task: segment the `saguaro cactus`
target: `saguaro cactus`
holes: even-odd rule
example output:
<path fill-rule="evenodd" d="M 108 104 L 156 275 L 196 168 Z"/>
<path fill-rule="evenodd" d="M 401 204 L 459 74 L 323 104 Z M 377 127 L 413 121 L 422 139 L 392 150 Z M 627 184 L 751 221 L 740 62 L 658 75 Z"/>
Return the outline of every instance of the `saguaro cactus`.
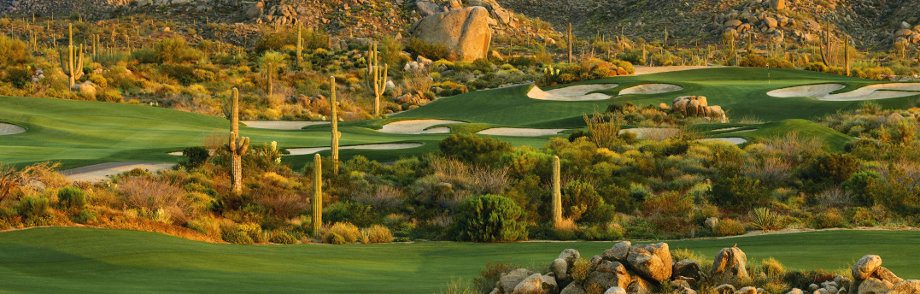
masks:
<path fill-rule="evenodd" d="M 239 125 L 239 105 L 238 98 L 239 94 L 237 88 L 233 88 L 232 106 L 231 113 L 231 129 L 228 147 L 231 154 L 231 188 L 232 192 L 238 195 L 242 193 L 242 156 L 248 152 L 250 144 L 250 139 L 247 137 L 240 137 L 238 123 Z"/>
<path fill-rule="evenodd" d="M 76 81 L 80 79 L 83 75 L 83 67 L 84 63 L 83 52 L 83 45 L 76 49 L 73 43 L 73 33 L 72 24 L 68 24 L 68 46 L 66 62 L 62 52 L 60 58 L 61 66 L 65 73 L 69 78 L 69 87 L 74 88 Z"/>
<path fill-rule="evenodd" d="M 338 130 L 337 104 L 336 93 L 336 81 L 334 75 L 331 79 L 330 87 L 331 91 L 330 105 L 331 109 L 331 153 L 333 168 L 333 174 L 337 175 L 339 166 L 339 141 L 341 137 L 341 134 Z"/>
<path fill-rule="evenodd" d="M 313 232 L 314 236 L 318 236 L 322 225 L 322 160 L 320 154 L 314 154 L 314 195 L 312 201 L 312 206 L 313 210 L 312 221 Z"/>
<path fill-rule="evenodd" d="M 573 64 L 574 60 L 573 50 L 575 39 L 573 35 L 573 28 L 571 23 L 568 24 L 567 33 L 567 42 L 568 62 Z"/>
<path fill-rule="evenodd" d="M 378 47 L 375 42 L 371 47 L 368 53 L 369 73 L 371 76 L 371 84 L 375 97 L 375 116 L 380 116 L 381 98 L 382 94 L 384 94 L 386 90 L 386 84 L 388 73 L 388 65 L 385 63 L 381 73 L 379 62 Z"/>
<path fill-rule="evenodd" d="M 822 42 L 819 46 L 820 54 L 822 59 L 822 63 L 826 66 L 831 66 L 831 59 L 830 61 L 832 47 L 830 29 L 830 25 L 826 25 L 823 34 L 823 38 Z"/>
<path fill-rule="evenodd" d="M 563 220 L 562 211 L 561 186 L 561 164 L 559 156 L 553 156 L 553 176 L 552 207 L 552 211 L 553 223 L 554 227 L 558 227 Z"/>
<path fill-rule="evenodd" d="M 844 44 L 844 56 L 845 70 L 846 76 L 851 76 L 850 57 L 850 52 L 849 39 L 848 35 L 845 35 Z"/>
<path fill-rule="evenodd" d="M 297 37 L 296 50 L 296 58 L 297 66 L 298 68 L 302 68 L 303 57 L 302 50 L 303 52 L 302 24 L 298 23 Z"/>

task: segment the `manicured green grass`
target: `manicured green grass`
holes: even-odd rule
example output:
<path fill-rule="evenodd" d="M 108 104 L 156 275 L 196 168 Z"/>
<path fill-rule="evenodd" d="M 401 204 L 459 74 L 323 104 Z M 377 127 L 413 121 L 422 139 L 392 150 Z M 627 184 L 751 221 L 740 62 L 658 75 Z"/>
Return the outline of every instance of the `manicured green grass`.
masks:
<path fill-rule="evenodd" d="M 153 233 L 81 228 L 40 228 L 0 234 L 0 289 L 15 292 L 220 292 L 401 293 L 432 293 L 442 289 L 452 278 L 472 279 L 487 262 L 509 262 L 521 265 L 544 267 L 564 248 L 577 248 L 588 258 L 611 246 L 610 242 L 476 244 L 448 242 L 424 242 L 409 244 L 358 245 L 291 245 L 251 246 L 201 243 Z M 920 272 L 915 262 L 920 259 L 920 231 L 824 231 L 818 232 L 706 240 L 670 241 L 671 248 L 688 248 L 712 257 L 721 248 L 738 244 L 753 262 L 768 257 L 774 257 L 792 269 L 844 269 L 864 254 L 880 254 L 886 266 L 904 278 L 919 278 Z"/>
<path fill-rule="evenodd" d="M 640 105 L 668 103 L 678 95 L 706 95 L 711 104 L 722 105 L 733 119 L 750 118 L 766 122 L 776 122 L 781 130 L 762 131 L 746 134 L 750 138 L 771 135 L 788 128 L 805 127 L 805 133 L 814 127 L 792 122 L 781 122 L 790 119 L 813 119 L 843 109 L 857 107 L 861 102 L 826 102 L 805 98 L 772 98 L 764 94 L 769 90 L 804 84 L 827 83 L 842 83 L 852 88 L 873 83 L 865 80 L 804 71 L 744 68 L 717 68 L 650 75 L 618 77 L 590 82 L 595 83 L 614 83 L 622 86 L 606 91 L 612 95 L 629 86 L 646 83 L 667 83 L 680 85 L 685 89 L 679 92 L 653 95 L 629 95 L 604 101 L 582 102 L 564 102 L 535 100 L 526 97 L 529 85 L 477 92 L 440 99 L 419 109 L 398 114 L 389 119 L 346 123 L 341 126 L 343 145 L 396 142 L 417 142 L 425 144 L 420 148 L 386 151 L 357 151 L 343 152 L 344 159 L 359 153 L 378 160 L 391 161 L 403 156 L 416 155 L 436 150 L 437 144 L 446 135 L 397 135 L 375 132 L 383 123 L 393 120 L 418 118 L 459 120 L 473 124 L 451 127 L 456 131 L 474 131 L 493 126 L 552 128 L 579 128 L 585 126 L 582 117 L 585 113 L 605 110 L 609 104 L 629 102 Z M 66 168 L 108 161 L 141 161 L 174 162 L 179 159 L 166 154 L 190 146 L 201 146 L 208 136 L 225 137 L 230 124 L 224 119 L 146 106 L 51 99 L 0 97 L 0 122 L 14 123 L 28 129 L 27 133 L 0 137 L 0 163 L 20 165 L 41 161 L 61 161 Z M 282 148 L 327 146 L 329 141 L 328 126 L 312 126 L 300 131 L 278 131 L 243 128 L 242 135 L 251 137 L 257 145 L 277 140 Z M 907 107 L 917 102 L 916 96 L 874 101 L 886 107 Z M 517 145 L 541 146 L 546 138 L 525 138 L 499 137 Z M 835 144 L 842 144 L 845 134 L 825 134 Z M 297 167 L 305 161 L 304 156 L 285 159 Z"/>

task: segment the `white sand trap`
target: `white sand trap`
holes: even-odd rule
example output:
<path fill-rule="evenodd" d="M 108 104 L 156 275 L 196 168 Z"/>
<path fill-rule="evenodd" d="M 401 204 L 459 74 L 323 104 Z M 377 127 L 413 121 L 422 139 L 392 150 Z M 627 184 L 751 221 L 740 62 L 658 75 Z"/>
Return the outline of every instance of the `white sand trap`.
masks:
<path fill-rule="evenodd" d="M 319 121 L 242 121 L 247 127 L 261 129 L 286 130 L 299 130 L 303 128 L 308 126 L 329 124 L 329 122 Z"/>
<path fill-rule="evenodd" d="M 697 141 L 704 142 L 723 142 L 736 145 L 741 145 L 747 142 L 747 140 L 743 138 L 731 137 L 727 138 L 713 138 L 701 139 Z"/>
<path fill-rule="evenodd" d="M 725 132 L 737 130 L 743 127 L 730 127 L 728 128 L 723 128 L 712 130 L 712 132 Z"/>
<path fill-rule="evenodd" d="M 429 119 L 427 120 L 407 120 L 394 122 L 384 125 L 381 129 L 377 130 L 382 133 L 399 134 L 439 134 L 450 133 L 450 128 L 446 127 L 433 127 L 439 125 L 463 123 L 459 121 Z"/>
<path fill-rule="evenodd" d="M 416 148 L 424 145 L 420 143 L 385 143 L 383 144 L 367 144 L 363 145 L 341 146 L 339 150 L 395 150 Z M 325 147 L 294 148 L 287 149 L 291 155 L 310 155 L 330 149 L 330 147 Z"/>
<path fill-rule="evenodd" d="M 611 96 L 603 93 L 597 93 L 587 94 L 591 92 L 610 89 L 617 87 L 617 84 L 595 84 L 591 85 L 580 85 L 545 91 L 534 85 L 531 90 L 527 94 L 529 98 L 541 100 L 562 101 L 591 101 L 606 100 L 611 98 Z"/>
<path fill-rule="evenodd" d="M 683 88 L 679 86 L 670 84 L 645 84 L 628 88 L 620 91 L 619 94 L 620 95 L 638 94 L 643 95 L 658 94 L 674 92 L 683 90 Z"/>
<path fill-rule="evenodd" d="M 662 73 L 683 71 L 699 69 L 714 68 L 723 67 L 721 66 L 659 66 L 655 67 L 641 66 L 636 66 L 634 75 L 644 75 Z"/>
<path fill-rule="evenodd" d="M 770 96 L 783 98 L 792 97 L 809 97 L 824 101 L 857 101 L 887 99 L 920 95 L 920 83 L 890 83 L 886 84 L 879 84 L 866 86 L 849 92 L 834 94 L 830 94 L 845 87 L 843 85 L 835 84 L 829 84 L 802 86 L 780 89 L 768 92 Z"/>
<path fill-rule="evenodd" d="M 23 128 L 16 125 L 4 123 L 0 123 L 0 135 L 11 135 L 23 133 L 27 130 Z"/>
<path fill-rule="evenodd" d="M 839 84 L 819 84 L 815 85 L 808 85 L 798 86 L 774 90 L 766 94 L 772 97 L 782 98 L 803 97 L 816 97 L 828 95 L 830 93 L 845 88 L 845 85 Z"/>
<path fill-rule="evenodd" d="M 142 169 L 154 173 L 159 171 L 171 169 L 176 164 L 168 163 L 156 163 L 134 162 L 112 162 L 108 163 L 103 163 L 61 171 L 70 181 L 91 182 L 100 182 L 108 179 L 109 177 L 136 169 Z"/>
<path fill-rule="evenodd" d="M 168 155 L 173 156 L 184 156 L 184 152 L 182 151 L 176 151 L 168 153 Z"/>
<path fill-rule="evenodd" d="M 559 134 L 561 132 L 567 129 L 546 129 L 524 128 L 491 128 L 479 132 L 476 134 L 499 136 L 524 137 L 537 137 L 555 135 Z"/>
<path fill-rule="evenodd" d="M 676 136 L 679 132 L 679 130 L 675 128 L 632 128 L 630 129 L 626 129 L 620 130 L 619 134 L 630 133 L 634 133 L 637 139 L 654 140 L 664 140 Z"/>

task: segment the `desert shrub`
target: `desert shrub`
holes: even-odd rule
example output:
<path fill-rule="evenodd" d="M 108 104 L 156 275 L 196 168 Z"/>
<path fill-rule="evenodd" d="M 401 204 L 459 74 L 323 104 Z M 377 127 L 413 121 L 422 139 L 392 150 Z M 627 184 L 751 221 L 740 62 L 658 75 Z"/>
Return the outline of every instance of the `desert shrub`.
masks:
<path fill-rule="evenodd" d="M 758 55 L 754 54 L 750 54 L 740 61 L 740 66 L 747 67 L 767 67 L 769 61 L 765 57 Z"/>
<path fill-rule="evenodd" d="M 0 78 L 4 81 L 11 83 L 15 87 L 20 89 L 24 89 L 31 82 L 32 78 L 32 74 L 28 67 L 10 67 L 6 69 L 6 75 L 0 74 Z"/>
<path fill-rule="evenodd" d="M 777 230 L 785 228 L 785 220 L 783 216 L 773 211 L 768 208 L 759 207 L 754 209 L 751 213 L 751 218 L 752 226 L 760 230 Z"/>
<path fill-rule="evenodd" d="M 378 221 L 379 217 L 372 206 L 349 201 L 343 201 L 331 204 L 323 210 L 323 218 L 328 221 L 333 223 L 340 222 L 347 222 L 359 226 L 369 226 Z"/>
<path fill-rule="evenodd" d="M 166 213 L 163 215 L 168 221 L 182 224 L 187 222 L 190 217 L 194 212 L 193 208 L 187 198 L 185 197 L 187 193 L 180 187 L 176 185 L 165 181 L 161 181 L 141 176 L 130 176 L 120 181 L 118 188 L 119 194 L 123 203 L 130 208 L 139 209 L 144 216 L 153 217 L 159 209 Z"/>
<path fill-rule="evenodd" d="M 712 188 L 712 195 L 715 203 L 729 207 L 743 209 L 750 209 L 756 206 L 765 204 L 769 201 L 770 197 L 769 191 L 763 186 L 760 180 L 754 179 L 741 175 L 734 175 L 716 179 Z"/>
<path fill-rule="evenodd" d="M 163 39 L 156 43 L 154 47 L 154 55 L 157 61 L 161 63 L 187 63 L 196 62 L 205 57 L 204 53 L 197 49 L 192 47 L 182 37 L 174 37 Z"/>
<path fill-rule="evenodd" d="M 566 215 L 574 220 L 586 223 L 606 223 L 612 220 L 615 211 L 613 207 L 605 203 L 603 198 L 597 193 L 592 184 L 579 180 L 568 182 L 563 189 L 562 204 L 566 211 Z"/>
<path fill-rule="evenodd" d="M 855 156 L 848 154 L 828 154 L 816 158 L 810 168 L 806 170 L 805 177 L 817 181 L 829 181 L 835 184 L 840 184 L 850 178 L 852 174 L 856 172 L 860 166 L 859 160 Z"/>
<path fill-rule="evenodd" d="M 490 263 L 492 262 L 486 264 L 484 268 L 480 272 L 478 277 L 474 278 L 473 283 L 479 294 L 480 293 L 488 293 L 494 289 L 502 274 L 512 271 L 515 267 L 513 265 L 505 263 Z"/>
<path fill-rule="evenodd" d="M 372 226 L 364 230 L 364 234 L 367 238 L 368 243 L 389 243 L 393 241 L 393 236 L 390 230 L 386 227 L 379 225 L 372 225 Z"/>
<path fill-rule="evenodd" d="M 581 233 L 583 240 L 598 241 L 605 241 L 618 240 L 623 238 L 625 233 L 623 228 L 619 224 L 615 223 L 611 223 L 607 224 L 601 224 L 593 225 L 583 229 Z"/>
<path fill-rule="evenodd" d="M 573 279 L 578 282 L 584 281 L 586 280 L 591 269 L 591 262 L 584 258 L 580 258 L 575 260 L 570 271 L 570 273 Z"/>
<path fill-rule="evenodd" d="M 254 244 L 255 242 L 251 236 L 246 232 L 235 225 L 226 225 L 221 227 L 221 239 L 229 243 L 236 244 L 241 244 L 245 245 Z"/>
<path fill-rule="evenodd" d="M 204 217 L 195 218 L 189 221 L 186 225 L 189 228 L 205 235 L 216 237 L 221 236 L 221 225 L 219 221 L 215 218 L 210 216 L 202 216 Z"/>
<path fill-rule="evenodd" d="M 689 260 L 694 261 L 700 264 L 705 264 L 709 259 L 699 252 L 684 248 L 672 249 L 671 251 L 674 261 Z"/>
<path fill-rule="evenodd" d="M 84 209 L 71 216 L 71 220 L 76 223 L 83 224 L 87 224 L 92 222 L 96 220 L 98 216 L 97 216 L 96 212 L 90 209 Z"/>
<path fill-rule="evenodd" d="M 31 55 L 28 51 L 27 45 L 22 41 L 8 36 L 4 34 L 5 35 L 0 36 L 0 52 L 4 52 L 0 56 L 0 68 L 4 68 L 8 66 L 19 65 L 27 63 L 31 57 Z"/>
<path fill-rule="evenodd" d="M 527 238 L 527 230 L 523 221 L 525 212 L 511 199 L 500 195 L 484 195 L 469 198 L 462 203 L 455 217 L 458 233 L 458 239 L 479 242 L 499 242 L 521 240 Z"/>
<path fill-rule="evenodd" d="M 490 165 L 495 165 L 499 163 L 502 156 L 511 151 L 512 147 L 510 143 L 493 138 L 480 136 L 472 134 L 455 134 L 439 142 L 439 150 L 447 156 L 452 157 L 467 162 L 480 163 Z"/>
<path fill-rule="evenodd" d="M 47 197 L 40 195 L 28 195 L 21 198 L 15 210 L 24 218 L 38 218 L 48 216 L 50 213 L 50 201 Z"/>
<path fill-rule="evenodd" d="M 846 222 L 845 219 L 838 209 L 829 209 L 828 210 L 818 213 L 815 217 L 814 221 L 817 228 L 831 228 L 844 227 Z"/>
<path fill-rule="evenodd" d="M 297 244 L 297 239 L 287 232 L 283 231 L 272 231 L 269 240 L 269 242 L 277 244 Z"/>
<path fill-rule="evenodd" d="M 336 244 L 350 244 L 358 242 L 362 236 L 358 227 L 348 222 L 338 222 L 340 223 L 335 223 L 323 232 L 322 239 L 323 243 Z"/>
<path fill-rule="evenodd" d="M 189 169 L 196 168 L 200 166 L 206 162 L 210 156 L 209 152 L 205 147 L 198 146 L 184 148 L 182 152 L 184 158 L 179 164 Z"/>
<path fill-rule="evenodd" d="M 741 235 L 747 232 L 745 226 L 742 222 L 729 218 L 725 219 L 722 219 L 714 229 L 714 233 L 718 236 L 730 236 Z"/>
<path fill-rule="evenodd" d="M 58 191 L 58 197 L 59 203 L 62 208 L 79 209 L 85 207 L 87 203 L 87 199 L 86 195 L 84 191 L 78 187 L 72 186 L 68 186 L 63 188 Z"/>
<path fill-rule="evenodd" d="M 761 268 L 763 272 L 767 275 L 771 277 L 780 277 L 785 275 L 786 271 L 784 266 L 779 261 L 774 258 L 767 258 L 761 261 Z"/>

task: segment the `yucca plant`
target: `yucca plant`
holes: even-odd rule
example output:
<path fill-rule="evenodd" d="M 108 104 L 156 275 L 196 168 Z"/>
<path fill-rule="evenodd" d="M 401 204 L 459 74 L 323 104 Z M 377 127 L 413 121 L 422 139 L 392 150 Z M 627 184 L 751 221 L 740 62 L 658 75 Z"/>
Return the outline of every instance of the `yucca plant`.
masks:
<path fill-rule="evenodd" d="M 767 208 L 759 207 L 761 208 L 756 208 L 751 212 L 752 224 L 755 228 L 762 230 L 778 230 L 784 228 L 785 221 L 783 216 Z"/>

